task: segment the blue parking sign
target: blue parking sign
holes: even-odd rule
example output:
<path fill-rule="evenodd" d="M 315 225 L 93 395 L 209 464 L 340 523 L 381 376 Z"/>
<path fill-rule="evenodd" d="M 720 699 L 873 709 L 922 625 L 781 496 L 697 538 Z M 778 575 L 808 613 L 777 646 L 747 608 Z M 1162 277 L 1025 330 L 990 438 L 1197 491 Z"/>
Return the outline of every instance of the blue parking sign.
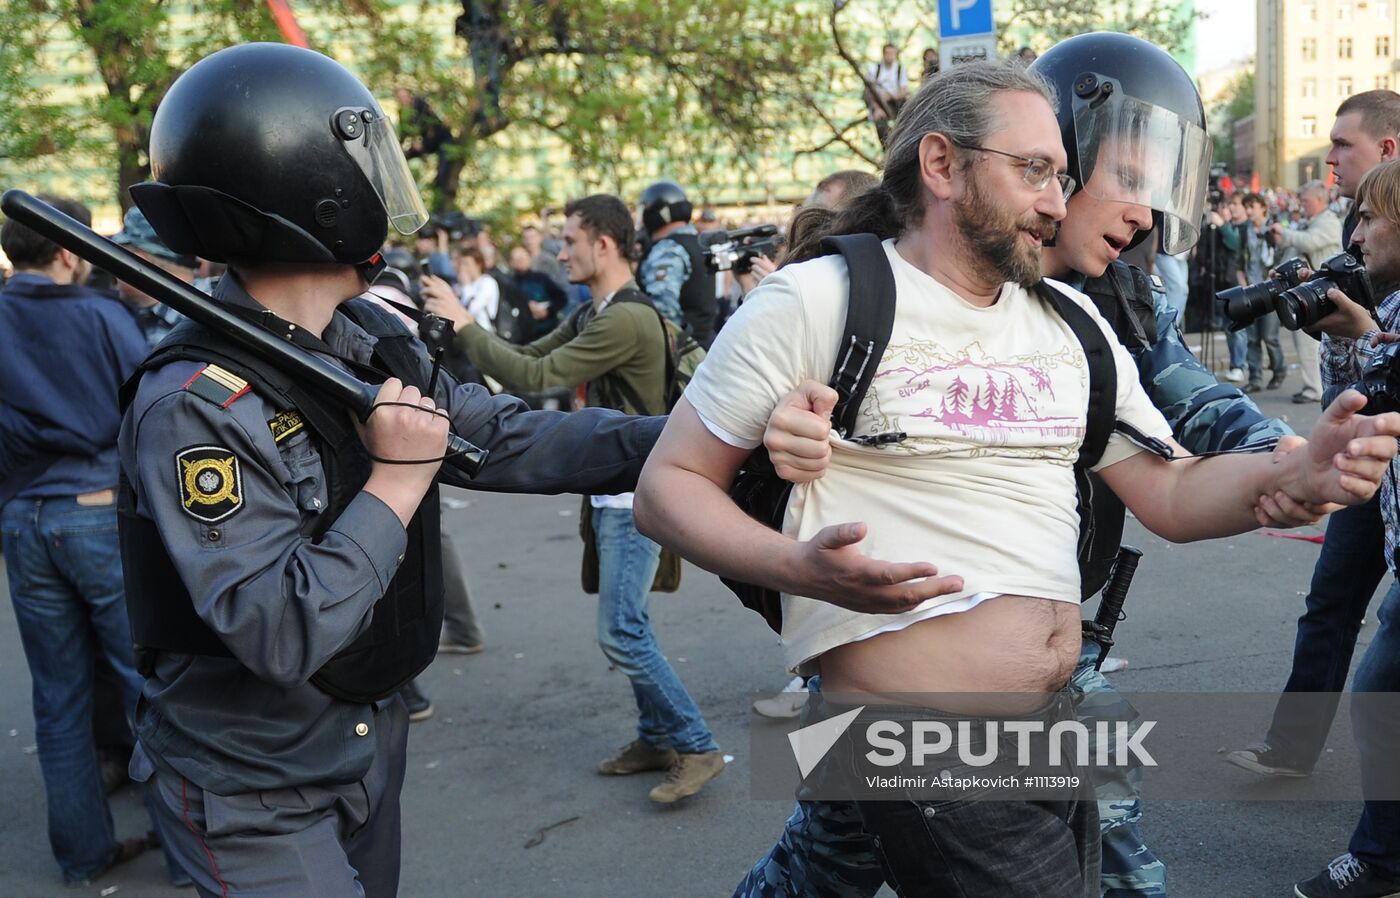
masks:
<path fill-rule="evenodd" d="M 992 8 L 992 0 L 939 0 L 939 34 L 941 39 L 987 34 L 994 32 Z"/>

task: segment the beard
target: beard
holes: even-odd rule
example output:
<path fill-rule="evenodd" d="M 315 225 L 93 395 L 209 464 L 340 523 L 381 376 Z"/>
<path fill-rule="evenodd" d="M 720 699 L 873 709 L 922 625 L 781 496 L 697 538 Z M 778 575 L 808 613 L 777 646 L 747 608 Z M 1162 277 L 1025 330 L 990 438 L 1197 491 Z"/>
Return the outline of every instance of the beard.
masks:
<path fill-rule="evenodd" d="M 1036 286 L 1042 277 L 1040 248 L 1028 244 L 1021 236 L 1022 231 L 1028 231 L 1044 241 L 1053 240 L 1058 230 L 1056 222 L 1048 217 L 1033 213 L 1018 219 L 994 203 L 982 190 L 977 177 L 969 170 L 967 194 L 955 206 L 955 220 L 959 231 L 969 250 L 974 265 L 980 273 L 1030 289 Z"/>

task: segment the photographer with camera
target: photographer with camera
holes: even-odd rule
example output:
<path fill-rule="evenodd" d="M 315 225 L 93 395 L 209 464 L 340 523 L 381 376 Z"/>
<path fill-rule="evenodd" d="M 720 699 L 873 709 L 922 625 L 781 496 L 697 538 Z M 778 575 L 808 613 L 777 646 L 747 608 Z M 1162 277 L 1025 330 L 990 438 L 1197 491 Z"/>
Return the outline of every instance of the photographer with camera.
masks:
<path fill-rule="evenodd" d="M 1400 160 L 1389 160 L 1370 170 L 1357 187 L 1352 240 L 1381 299 L 1373 312 L 1336 288 L 1326 294 L 1337 309 L 1316 322 L 1316 329 L 1326 334 L 1321 356 L 1322 383 L 1327 394 L 1359 382 L 1368 397 L 1368 413 L 1400 408 L 1400 366 L 1393 365 L 1393 341 L 1400 341 L 1400 253 Z M 1295 886 L 1300 898 L 1373 898 L 1400 893 L 1400 802 L 1368 800 L 1347 851 L 1311 880 Z M 1383 541 L 1360 540 L 1354 550 L 1368 549 L 1372 554 L 1351 570 L 1336 570 L 1337 576 L 1355 576 L 1369 586 L 1356 611 L 1341 622 L 1345 649 L 1337 659 L 1339 676 L 1330 686 L 1332 693 L 1341 691 L 1362 615 L 1375 584 L 1368 571 L 1382 562 L 1396 574 L 1395 553 L 1400 516 L 1393 463 L 1381 484 L 1379 510 L 1384 526 Z M 1393 582 L 1377 615 L 1380 627 L 1357 669 L 1352 688 L 1355 693 L 1400 692 L 1400 582 Z M 1395 720 L 1376 719 L 1376 715 L 1353 715 L 1353 727 L 1362 767 L 1362 783 L 1373 783 L 1393 766 L 1393 747 L 1400 742 L 1400 727 Z M 1298 760 L 1309 771 L 1331 724 L 1330 714 L 1323 723 L 1311 757 Z M 1286 699 L 1276 712 L 1275 727 L 1289 709 Z M 1300 620 L 1299 648 L 1306 635 Z M 1333 714 L 1339 698 L 1328 703 Z"/>
<path fill-rule="evenodd" d="M 1321 754 L 1338 705 L 1335 696 L 1343 690 L 1362 619 L 1387 567 L 1383 552 L 1384 528 L 1376 498 L 1367 503 L 1332 514 L 1299 622 L 1291 669 L 1266 736 L 1260 741 L 1225 755 L 1227 761 L 1254 773 L 1278 776 L 1308 775 Z M 1332 148 L 1325 160 L 1332 168 L 1342 196 L 1355 198 L 1361 181 L 1371 170 L 1396 157 L 1400 119 L 1400 94 L 1387 90 L 1374 90 L 1351 96 L 1337 108 L 1337 117 L 1330 134 Z M 1360 203 L 1355 203 L 1343 228 L 1343 241 L 1349 241 Z M 1335 697 L 1323 702 L 1311 700 L 1307 693 L 1328 693 Z M 1330 357 L 1331 336 L 1324 336 L 1323 355 Z M 1331 379 L 1336 383 L 1348 383 L 1346 372 Z M 1324 399 L 1334 399 L 1335 388 L 1325 392 Z M 1353 299 L 1361 298 L 1343 289 Z"/>
<path fill-rule="evenodd" d="M 1315 180 L 1303 185 L 1299 192 L 1299 200 L 1304 214 L 1308 220 L 1302 229 L 1290 230 L 1278 222 L 1270 227 L 1270 238 L 1275 245 L 1279 261 L 1300 255 L 1314 271 L 1342 245 L 1342 222 L 1329 207 L 1330 198 L 1324 183 Z M 1292 397 L 1294 403 L 1299 404 L 1321 401 L 1322 389 L 1318 363 L 1319 344 L 1316 338 L 1299 328 L 1293 332 L 1294 348 L 1298 355 L 1303 384 L 1302 389 Z"/>
<path fill-rule="evenodd" d="M 1265 280 L 1273 264 L 1275 252 L 1269 241 L 1268 203 L 1259 193 L 1248 193 L 1243 198 L 1241 204 L 1245 212 L 1244 241 L 1237 270 L 1238 281 L 1242 287 Z M 1267 348 L 1270 369 L 1272 374 L 1266 389 L 1275 390 L 1285 381 L 1287 368 L 1279 336 L 1279 319 L 1273 315 L 1264 315 L 1249 324 L 1244 330 L 1247 334 L 1247 348 L 1248 382 L 1244 389 L 1247 394 L 1263 390 L 1263 352 Z"/>

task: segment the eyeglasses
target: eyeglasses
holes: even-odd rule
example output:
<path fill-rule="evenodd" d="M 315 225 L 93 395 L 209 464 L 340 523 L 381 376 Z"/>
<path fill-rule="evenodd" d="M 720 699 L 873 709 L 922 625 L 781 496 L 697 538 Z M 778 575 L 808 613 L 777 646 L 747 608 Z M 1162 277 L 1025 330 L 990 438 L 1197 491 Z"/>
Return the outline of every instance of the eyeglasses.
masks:
<path fill-rule="evenodd" d="M 1065 173 L 1057 173 L 1052 163 L 1044 159 L 1024 156 L 982 146 L 957 144 L 966 149 L 1000 155 L 1022 163 L 1023 181 L 1037 191 L 1043 190 L 1054 180 L 1058 180 L 1063 199 L 1067 202 L 1077 187 L 1073 177 Z"/>

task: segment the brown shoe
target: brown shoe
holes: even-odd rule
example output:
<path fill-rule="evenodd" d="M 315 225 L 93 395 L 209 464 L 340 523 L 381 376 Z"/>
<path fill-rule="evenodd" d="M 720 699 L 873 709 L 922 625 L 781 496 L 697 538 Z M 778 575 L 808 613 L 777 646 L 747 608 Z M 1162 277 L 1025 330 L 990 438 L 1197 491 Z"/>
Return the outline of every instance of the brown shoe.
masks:
<path fill-rule="evenodd" d="M 645 742 L 639 738 L 623 747 L 615 757 L 604 760 L 598 766 L 598 772 L 603 775 L 617 776 L 634 774 L 640 772 L 670 769 L 676 762 L 678 754 L 670 747 L 659 747 Z"/>
<path fill-rule="evenodd" d="M 662 784 L 652 789 L 649 794 L 651 800 L 660 803 L 672 803 L 698 793 L 706 783 L 723 772 L 725 765 L 722 753 L 717 750 L 710 752 L 677 754 L 675 762 L 670 768 Z"/>

